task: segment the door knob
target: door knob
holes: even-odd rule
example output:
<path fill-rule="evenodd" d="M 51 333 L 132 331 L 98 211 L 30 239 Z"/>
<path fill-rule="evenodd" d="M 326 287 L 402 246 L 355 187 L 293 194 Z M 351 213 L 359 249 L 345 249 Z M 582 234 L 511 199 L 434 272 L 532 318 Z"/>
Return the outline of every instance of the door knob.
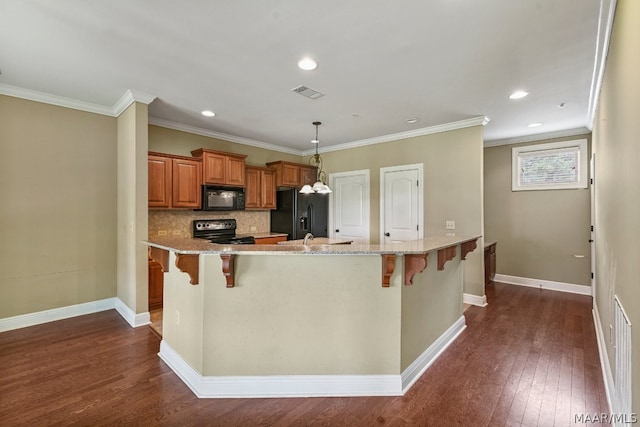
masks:
<path fill-rule="evenodd" d="M 390 237 L 390 233 L 388 232 L 387 232 L 383 234 L 387 237 Z"/>
<path fill-rule="evenodd" d="M 335 232 L 337 233 L 341 230 L 338 229 L 336 229 Z"/>

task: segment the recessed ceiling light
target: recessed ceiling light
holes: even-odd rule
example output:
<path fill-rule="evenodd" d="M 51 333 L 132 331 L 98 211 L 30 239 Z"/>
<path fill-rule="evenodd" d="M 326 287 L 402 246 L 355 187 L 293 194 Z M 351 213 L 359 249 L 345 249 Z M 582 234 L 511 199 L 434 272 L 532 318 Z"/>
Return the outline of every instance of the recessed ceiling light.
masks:
<path fill-rule="evenodd" d="M 534 122 L 536 123 L 531 123 L 527 126 L 531 128 L 538 127 L 539 127 L 543 125 L 543 123 L 539 122 Z"/>
<path fill-rule="evenodd" d="M 519 90 L 514 92 L 508 97 L 511 99 L 520 99 L 526 97 L 529 93 L 525 91 Z"/>
<path fill-rule="evenodd" d="M 414 117 L 413 118 L 409 118 L 405 120 L 407 124 L 413 124 L 418 122 L 419 120 L 418 118 Z"/>
<path fill-rule="evenodd" d="M 300 69 L 307 71 L 314 70 L 317 68 L 317 64 L 313 59 L 306 57 L 302 59 L 297 64 Z"/>
<path fill-rule="evenodd" d="M 208 117 L 214 117 L 215 115 L 216 114 L 212 111 L 208 110 L 205 110 L 201 112 L 202 115 Z"/>

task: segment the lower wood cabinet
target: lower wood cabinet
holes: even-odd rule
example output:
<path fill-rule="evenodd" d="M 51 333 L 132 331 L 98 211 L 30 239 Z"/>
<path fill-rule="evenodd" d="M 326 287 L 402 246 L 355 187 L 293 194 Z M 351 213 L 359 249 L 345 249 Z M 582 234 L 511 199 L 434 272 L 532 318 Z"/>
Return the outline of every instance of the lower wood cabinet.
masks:
<path fill-rule="evenodd" d="M 163 307 L 163 271 L 160 263 L 150 259 L 148 268 L 149 272 L 148 295 L 148 307 L 150 311 L 156 309 Z"/>
<path fill-rule="evenodd" d="M 268 237 L 261 237 L 255 238 L 255 244 L 277 244 L 278 242 L 285 241 L 287 240 L 287 236 L 270 236 Z"/>
<path fill-rule="evenodd" d="M 494 280 L 496 272 L 496 250 L 497 242 L 485 243 L 484 254 L 485 283 L 486 284 Z"/>

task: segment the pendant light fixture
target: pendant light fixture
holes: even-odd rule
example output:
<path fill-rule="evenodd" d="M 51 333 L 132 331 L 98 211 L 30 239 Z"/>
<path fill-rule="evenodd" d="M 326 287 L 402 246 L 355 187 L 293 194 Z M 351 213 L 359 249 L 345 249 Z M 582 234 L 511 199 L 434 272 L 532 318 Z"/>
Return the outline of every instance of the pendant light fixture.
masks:
<path fill-rule="evenodd" d="M 317 168 L 317 177 L 316 181 L 312 186 L 305 184 L 300 191 L 300 193 L 307 194 L 315 193 L 324 194 L 330 193 L 333 191 L 326 184 L 326 173 L 322 169 L 322 159 L 318 153 L 318 147 L 319 143 L 318 134 L 318 128 L 322 123 L 317 120 L 312 123 L 316 129 L 315 139 L 310 142 L 316 144 L 315 153 L 309 160 L 309 164 Z"/>

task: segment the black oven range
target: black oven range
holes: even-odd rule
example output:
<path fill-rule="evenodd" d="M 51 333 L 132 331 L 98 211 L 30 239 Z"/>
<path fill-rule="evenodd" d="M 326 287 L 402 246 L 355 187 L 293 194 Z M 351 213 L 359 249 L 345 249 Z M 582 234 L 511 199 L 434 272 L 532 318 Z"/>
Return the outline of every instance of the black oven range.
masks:
<path fill-rule="evenodd" d="M 207 220 L 193 220 L 193 237 L 196 238 L 208 239 L 211 243 L 220 244 L 255 244 L 255 239 L 251 236 L 236 236 L 237 223 L 235 219 L 211 219 Z"/>

